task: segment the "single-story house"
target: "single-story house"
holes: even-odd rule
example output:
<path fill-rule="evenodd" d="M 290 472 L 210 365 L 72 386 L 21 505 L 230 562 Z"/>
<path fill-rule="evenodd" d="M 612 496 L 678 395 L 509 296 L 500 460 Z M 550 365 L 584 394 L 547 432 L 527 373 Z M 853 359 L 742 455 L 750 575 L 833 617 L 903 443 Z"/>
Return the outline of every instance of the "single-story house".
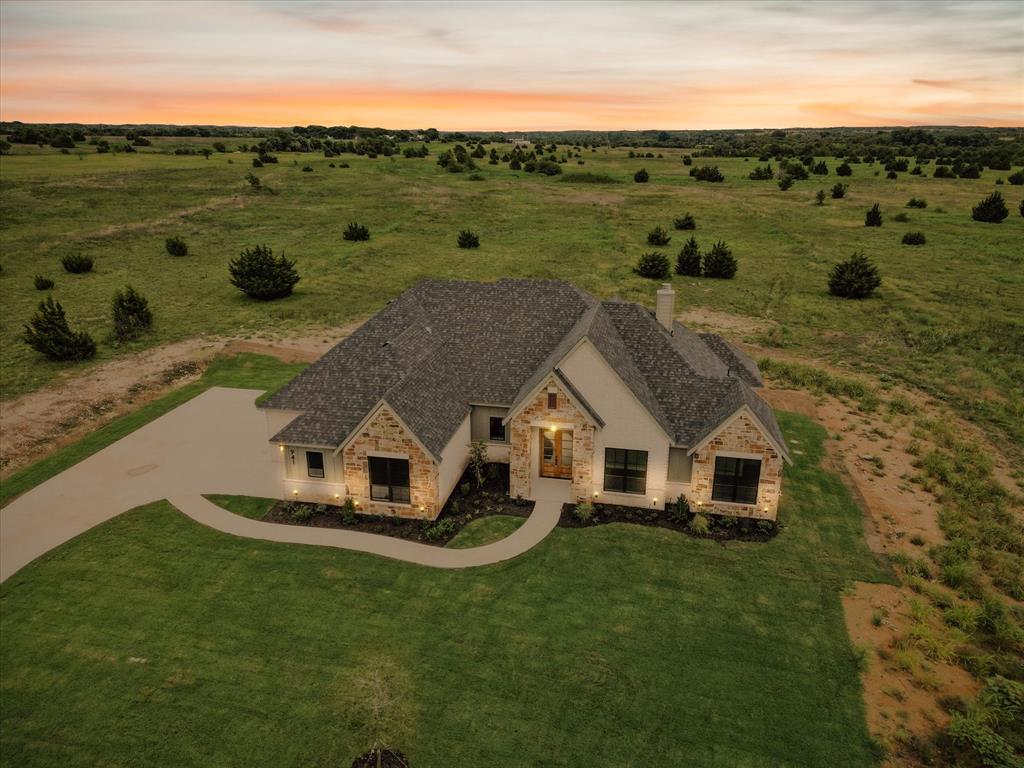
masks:
<path fill-rule="evenodd" d="M 786 445 L 771 408 L 754 391 L 763 384 L 755 362 L 718 335 L 695 333 L 675 321 L 675 291 L 667 283 L 657 292 L 655 312 L 633 302 L 600 301 L 565 281 L 506 279 L 491 283 L 428 279 L 403 293 L 262 404 L 282 468 L 283 496 L 332 504 L 351 497 L 363 512 L 432 519 L 437 516 L 468 465 L 471 442 L 484 442 L 490 461 L 508 464 L 512 496 L 588 500 L 660 509 L 683 493 L 695 507 L 719 514 L 770 519 L 776 518 Z"/>

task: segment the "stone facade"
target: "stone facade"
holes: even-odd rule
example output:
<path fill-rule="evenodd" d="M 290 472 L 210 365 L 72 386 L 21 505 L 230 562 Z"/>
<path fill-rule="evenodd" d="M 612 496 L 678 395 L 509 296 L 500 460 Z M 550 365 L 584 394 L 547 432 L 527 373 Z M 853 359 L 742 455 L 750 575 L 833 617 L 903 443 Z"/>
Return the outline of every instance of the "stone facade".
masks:
<path fill-rule="evenodd" d="M 551 377 L 540 390 L 534 399 L 520 410 L 512 419 L 510 425 L 510 495 L 530 498 L 535 455 L 539 450 L 539 425 L 558 425 L 560 429 L 571 427 L 573 433 L 572 494 L 578 500 L 587 500 L 591 494 L 594 445 L 594 427 L 581 410 L 575 406 L 555 378 Z M 552 388 L 555 392 L 557 405 L 555 409 L 548 408 L 548 393 Z"/>
<path fill-rule="evenodd" d="M 783 460 L 754 421 L 745 413 L 731 421 L 694 455 L 692 467 L 690 501 L 706 511 L 725 515 L 775 520 L 777 516 Z M 715 458 L 720 453 L 760 459 L 762 463 L 756 504 L 751 505 L 716 502 L 712 500 Z"/>
<path fill-rule="evenodd" d="M 387 406 L 383 406 L 342 451 L 345 482 L 349 495 L 358 502 L 360 511 L 376 514 L 391 515 L 410 518 L 435 519 L 440 512 L 438 493 L 438 468 L 436 463 L 404 428 L 393 412 Z M 410 505 L 396 504 L 370 500 L 367 456 L 375 453 L 408 456 L 410 477 Z"/>

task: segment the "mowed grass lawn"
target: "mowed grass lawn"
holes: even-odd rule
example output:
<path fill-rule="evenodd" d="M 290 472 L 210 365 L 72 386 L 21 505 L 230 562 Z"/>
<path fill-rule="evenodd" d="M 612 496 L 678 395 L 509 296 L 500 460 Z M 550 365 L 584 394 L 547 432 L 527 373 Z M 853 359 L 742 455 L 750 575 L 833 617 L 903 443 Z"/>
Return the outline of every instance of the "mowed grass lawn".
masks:
<path fill-rule="evenodd" d="M 855 766 L 873 765 L 855 656 L 844 628 L 839 593 L 850 579 L 888 579 L 863 543 L 860 513 L 841 482 L 819 466 L 825 432 L 802 417 L 780 414 L 797 463 L 788 473 L 780 536 L 766 544 L 713 543 L 662 530 L 626 525 L 555 531 L 535 549 L 509 563 L 462 571 L 433 570 L 349 552 L 242 540 L 199 526 L 162 501 L 120 516 L 32 563 L 1 586 L 0 763 L 6 766 L 344 766 L 367 746 L 358 736 L 361 717 L 351 705 L 354 682 L 369 669 L 385 668 L 408 716 L 400 746 L 417 766 Z"/>
<path fill-rule="evenodd" d="M 367 316 L 422 277 L 433 276 L 490 280 L 508 276 L 568 279 L 604 298 L 615 295 L 652 304 L 655 284 L 631 272 L 651 229 L 689 211 L 698 220 L 694 235 L 704 250 L 725 239 L 739 260 L 739 273 L 731 282 L 674 277 L 680 309 L 707 307 L 755 319 L 747 340 L 906 380 L 944 398 L 994 433 L 1024 446 L 1024 250 L 1024 221 L 1016 211 L 1024 190 L 994 182 L 1010 173 L 986 170 L 978 180 L 939 179 L 910 176 L 888 181 L 880 164 L 854 166 L 851 178 L 835 176 L 836 159 L 826 158 L 831 175 L 798 182 L 788 191 L 746 178 L 757 158 L 695 158 L 695 164 L 718 164 L 727 180 L 717 185 L 690 179 L 679 150 L 660 150 L 662 158 L 629 159 L 626 149 L 583 151 L 584 166 L 570 160 L 564 171 L 608 174 L 620 183 L 575 184 L 480 163 L 481 182 L 443 171 L 435 162 L 445 145 L 433 144 L 429 158 L 417 159 L 279 153 L 280 162 L 254 171 L 276 194 L 253 194 L 244 178 L 251 169 L 251 154 L 229 153 L 206 158 L 145 151 L 134 154 L 32 154 L 0 157 L 0 336 L 1 396 L 6 399 L 40 386 L 67 367 L 42 360 L 19 340 L 22 326 L 43 296 L 31 283 L 37 273 L 57 280 L 54 292 L 73 322 L 102 341 L 110 332 L 110 296 L 128 282 L 148 296 L 157 318 L 153 333 L 128 348 L 101 343 L 99 360 L 144 346 L 205 334 L 277 336 L 316 326 L 341 324 Z M 263 242 L 297 260 L 301 281 L 289 299 L 267 303 L 250 301 L 228 283 L 227 264 L 242 248 Z M 825 290 L 830 267 L 859 249 L 879 263 L 884 282 L 876 297 L 859 303 L 834 299 Z M 995 188 L 1003 191 L 1012 214 L 999 226 L 971 221 L 970 208 Z M 62 271 L 60 256 L 76 250 L 96 258 L 95 274 L 71 275 Z M 373 237 L 366 243 L 343 242 L 341 232 L 350 220 L 368 225 Z M 849 184 L 847 198 L 814 205 L 814 193 L 839 181 Z M 184 236 L 191 254 L 178 260 L 165 254 L 165 237 Z M 480 249 L 457 249 L 456 233 L 466 227 L 481 234 Z M 877 201 L 886 219 L 882 228 L 864 228 L 864 212 Z M 911 230 L 926 234 L 926 246 L 902 246 L 901 237 Z M 666 253 L 673 260 L 689 232 L 675 232 Z M 632 183 L 633 173 L 644 166 L 652 177 L 648 184 Z M 911 196 L 928 200 L 924 211 L 904 207 Z M 153 150 L 188 144 L 189 140 L 158 140 Z M 904 211 L 909 222 L 891 220 Z"/>

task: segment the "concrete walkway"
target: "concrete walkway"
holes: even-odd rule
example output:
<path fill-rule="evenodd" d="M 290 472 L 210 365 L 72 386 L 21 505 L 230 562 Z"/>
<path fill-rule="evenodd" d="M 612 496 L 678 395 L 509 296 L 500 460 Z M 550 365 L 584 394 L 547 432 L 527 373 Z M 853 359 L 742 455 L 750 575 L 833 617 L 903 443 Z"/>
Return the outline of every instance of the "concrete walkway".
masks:
<path fill-rule="evenodd" d="M 476 548 L 453 550 L 360 532 L 265 523 L 234 515 L 201 497 L 211 493 L 274 497 L 281 495 L 280 467 L 267 440 L 265 417 L 253 404 L 260 391 L 214 387 L 14 500 L 0 511 L 0 582 L 39 556 L 96 525 L 137 506 L 165 498 L 196 521 L 226 533 L 255 539 L 349 549 L 435 567 L 458 568 L 491 564 L 517 556 L 541 541 L 556 526 L 561 505 L 554 501 L 539 501 L 528 521 L 504 540 Z"/>

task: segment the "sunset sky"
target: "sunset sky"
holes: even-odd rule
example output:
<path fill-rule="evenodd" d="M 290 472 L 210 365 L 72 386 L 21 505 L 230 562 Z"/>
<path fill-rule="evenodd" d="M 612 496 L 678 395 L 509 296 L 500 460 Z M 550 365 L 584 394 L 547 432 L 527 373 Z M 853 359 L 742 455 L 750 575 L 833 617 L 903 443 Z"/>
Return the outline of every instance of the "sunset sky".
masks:
<path fill-rule="evenodd" d="M 1024 126 L 1024 2 L 681 2 L 552 2 L 344 3 L 237 0 L 233 2 L 18 2 L 0 2 L 0 116 L 3 120 L 253 125 L 346 124 L 451 130 L 612 129 L 673 129 L 931 124 Z"/>

